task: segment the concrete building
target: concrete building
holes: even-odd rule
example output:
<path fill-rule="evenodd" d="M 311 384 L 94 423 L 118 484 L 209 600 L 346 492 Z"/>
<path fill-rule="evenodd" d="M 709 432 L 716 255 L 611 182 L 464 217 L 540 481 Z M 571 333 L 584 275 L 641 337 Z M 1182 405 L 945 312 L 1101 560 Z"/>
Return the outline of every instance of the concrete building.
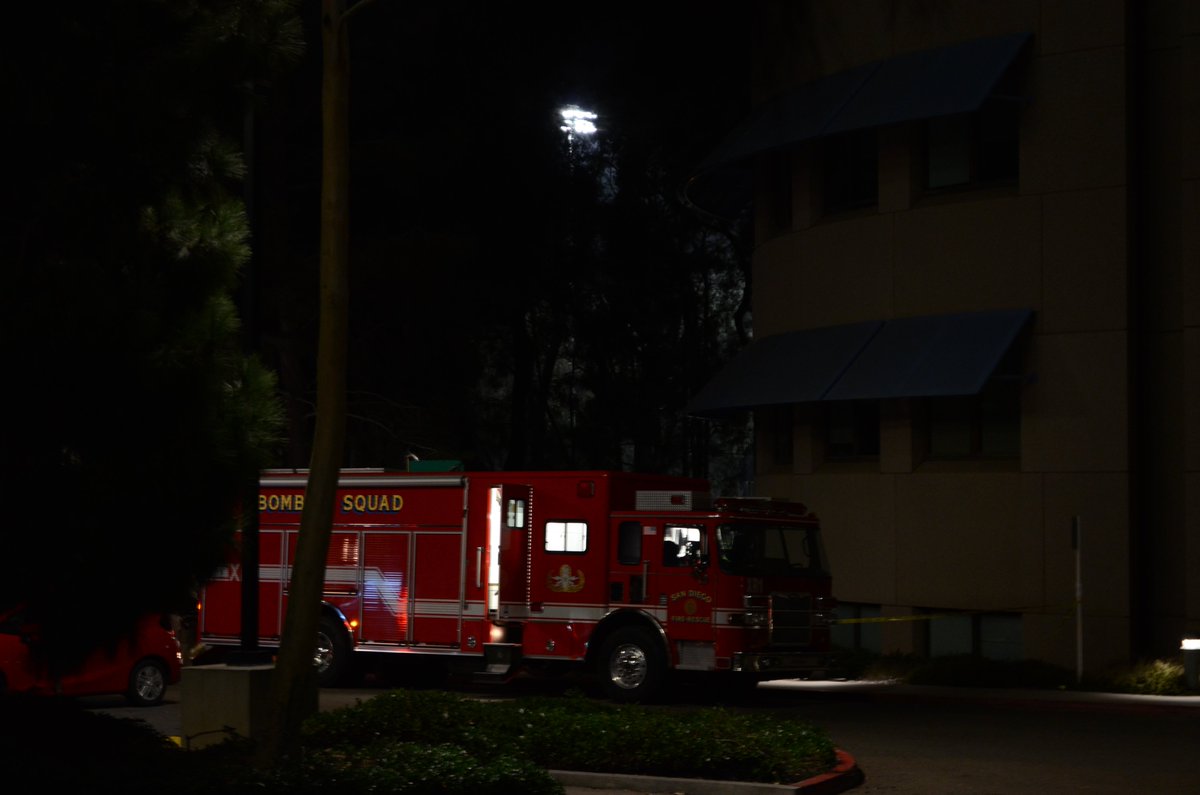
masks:
<path fill-rule="evenodd" d="M 839 642 L 878 651 L 1038 659 L 1087 671 L 1178 653 L 1182 636 L 1200 633 L 1200 4 L 1196 0 L 817 0 L 756 3 L 755 111 L 698 170 L 687 195 L 700 208 L 720 212 L 745 184 L 756 224 L 752 293 L 755 341 L 697 396 L 691 409 L 702 417 L 752 409 L 756 421 L 756 493 L 802 500 L 822 518 L 843 617 L 869 620 L 840 626 Z"/>

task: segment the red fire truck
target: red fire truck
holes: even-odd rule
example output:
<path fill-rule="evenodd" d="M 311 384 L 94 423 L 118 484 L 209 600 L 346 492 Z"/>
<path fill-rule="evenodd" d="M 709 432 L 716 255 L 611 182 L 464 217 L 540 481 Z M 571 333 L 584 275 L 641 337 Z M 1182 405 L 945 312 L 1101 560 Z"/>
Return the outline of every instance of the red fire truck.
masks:
<path fill-rule="evenodd" d="M 465 664 L 485 678 L 504 680 L 520 671 L 537 672 L 566 664 L 596 673 L 607 697 L 624 701 L 649 699 L 672 671 L 714 671 L 734 682 L 821 676 L 829 663 L 829 629 L 835 604 L 816 517 L 801 504 L 759 499 L 710 498 L 705 480 L 607 471 L 430 473 L 342 470 L 327 561 L 316 660 L 322 684 L 335 683 L 348 669 L 352 653 L 391 652 Z M 307 471 L 265 471 L 259 491 L 259 619 L 262 649 L 278 647 L 304 499 Z M 208 646 L 226 648 L 240 644 L 241 570 L 236 560 L 216 573 L 203 590 L 199 635 Z"/>

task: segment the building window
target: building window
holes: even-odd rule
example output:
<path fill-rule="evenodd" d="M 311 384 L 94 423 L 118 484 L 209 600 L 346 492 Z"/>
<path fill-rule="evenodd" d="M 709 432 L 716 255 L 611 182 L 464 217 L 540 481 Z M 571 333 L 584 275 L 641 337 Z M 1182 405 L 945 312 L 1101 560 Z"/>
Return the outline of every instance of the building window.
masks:
<path fill-rule="evenodd" d="M 927 402 L 928 420 L 928 449 L 930 459 L 1005 458 L 1018 458 L 1020 450 L 1020 415 L 1019 384 L 1011 382 L 993 382 L 987 386 L 981 394 L 972 396 L 930 398 Z"/>
<path fill-rule="evenodd" d="M 768 234 L 775 235 L 790 231 L 792 226 L 793 200 L 793 185 L 792 162 L 790 155 L 786 153 L 776 153 L 768 158 L 766 179 L 768 210 Z"/>
<path fill-rule="evenodd" d="M 831 643 L 840 649 L 861 650 L 877 655 L 883 654 L 881 611 L 880 604 L 859 604 L 839 602 L 835 611 L 839 621 L 831 627 Z"/>
<path fill-rule="evenodd" d="M 1017 181 L 1019 169 L 1019 120 L 1020 102 L 1013 96 L 1011 76 L 1002 85 L 998 92 L 1006 95 L 989 98 L 977 112 L 930 119 L 924 125 L 925 189 L 934 190 L 1011 183 Z"/>
<path fill-rule="evenodd" d="M 823 210 L 827 214 L 876 205 L 878 201 L 878 152 L 877 131 L 873 128 L 830 137 L 822 142 L 821 155 L 823 182 Z"/>
<path fill-rule="evenodd" d="M 1024 658 L 1023 646 L 1022 617 L 1018 614 L 973 614 L 969 613 L 949 614 L 942 612 L 929 621 L 928 657 L 973 656 L 991 660 L 1016 661 Z"/>
<path fill-rule="evenodd" d="M 794 463 L 793 442 L 793 407 L 789 405 L 764 407 L 755 412 L 755 420 L 761 427 L 758 436 L 760 450 L 765 450 L 770 459 L 764 462 L 766 468 L 790 468 Z"/>
<path fill-rule="evenodd" d="M 1002 358 L 991 378 L 978 395 L 927 398 L 924 403 L 928 458 L 937 460 L 972 459 L 1018 459 L 1020 455 L 1021 390 L 1025 381 L 1022 370 L 1024 344 L 1013 344 Z"/>
<path fill-rule="evenodd" d="M 550 552 L 585 552 L 587 548 L 587 523 L 580 521 L 548 521 L 546 525 L 545 540 L 545 551 Z"/>
<path fill-rule="evenodd" d="M 875 401 L 846 401 L 824 403 L 823 429 L 824 433 L 824 460 L 848 460 L 878 457 L 880 448 L 880 426 L 879 403 Z"/>

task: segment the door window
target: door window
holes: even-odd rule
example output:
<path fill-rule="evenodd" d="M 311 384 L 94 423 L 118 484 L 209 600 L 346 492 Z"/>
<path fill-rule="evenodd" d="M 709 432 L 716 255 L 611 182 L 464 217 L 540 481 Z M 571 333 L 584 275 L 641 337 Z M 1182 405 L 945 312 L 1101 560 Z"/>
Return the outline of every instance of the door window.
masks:
<path fill-rule="evenodd" d="M 685 567 L 694 565 L 705 551 L 703 527 L 669 524 L 664 528 L 663 543 L 663 565 L 669 567 Z"/>

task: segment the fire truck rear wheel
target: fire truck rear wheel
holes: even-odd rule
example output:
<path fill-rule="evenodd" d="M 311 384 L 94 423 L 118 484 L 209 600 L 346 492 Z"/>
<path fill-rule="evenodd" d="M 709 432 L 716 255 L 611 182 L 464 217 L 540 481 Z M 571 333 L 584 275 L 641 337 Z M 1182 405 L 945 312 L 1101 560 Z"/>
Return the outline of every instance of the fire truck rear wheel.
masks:
<path fill-rule="evenodd" d="M 337 685 L 344 677 L 349 668 L 350 646 L 340 622 L 328 617 L 322 617 L 319 624 L 314 660 L 320 687 Z"/>
<path fill-rule="evenodd" d="M 663 683 L 666 672 L 665 654 L 661 644 L 646 630 L 635 627 L 626 627 L 614 631 L 603 643 L 599 659 L 600 684 L 605 696 L 613 701 L 628 702 L 647 701 L 657 693 Z"/>

